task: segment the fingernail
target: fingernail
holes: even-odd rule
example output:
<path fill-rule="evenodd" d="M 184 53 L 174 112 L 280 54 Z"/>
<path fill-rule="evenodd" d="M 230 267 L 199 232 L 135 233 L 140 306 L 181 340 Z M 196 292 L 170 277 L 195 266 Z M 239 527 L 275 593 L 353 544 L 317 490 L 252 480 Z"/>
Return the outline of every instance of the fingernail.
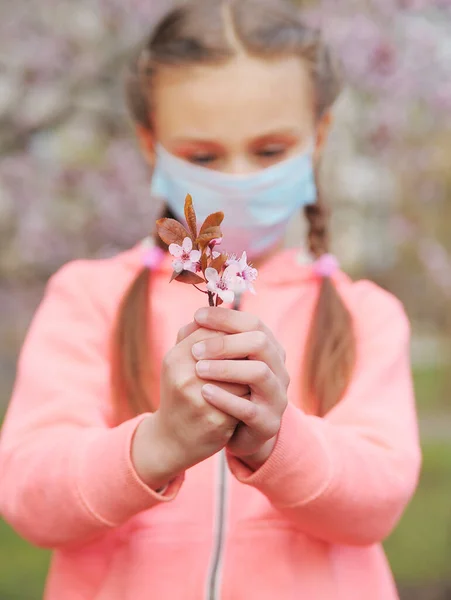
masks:
<path fill-rule="evenodd" d="M 195 320 L 199 322 L 206 322 L 208 318 L 209 311 L 205 308 L 200 308 L 202 309 L 198 309 L 195 314 Z"/>
<path fill-rule="evenodd" d="M 198 375 L 202 376 L 207 375 L 210 369 L 210 365 L 208 361 L 201 361 L 196 364 L 196 368 Z"/>
<path fill-rule="evenodd" d="M 206 352 L 206 345 L 204 342 L 200 342 L 193 345 L 192 350 L 193 356 L 197 359 L 201 359 L 205 356 Z"/>
<path fill-rule="evenodd" d="M 213 397 L 214 393 L 214 386 L 210 385 L 212 384 L 207 384 L 202 387 L 202 392 L 203 396 L 207 399 L 211 399 Z"/>

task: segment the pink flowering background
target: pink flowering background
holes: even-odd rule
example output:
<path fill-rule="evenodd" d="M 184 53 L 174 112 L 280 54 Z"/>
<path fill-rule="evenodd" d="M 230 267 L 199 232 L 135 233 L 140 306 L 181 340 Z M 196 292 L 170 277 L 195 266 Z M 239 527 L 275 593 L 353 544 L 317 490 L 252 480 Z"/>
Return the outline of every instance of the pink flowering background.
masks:
<path fill-rule="evenodd" d="M 451 336 L 451 0 L 313 0 L 306 3 L 309 21 L 319 26 L 341 60 L 347 86 L 337 106 L 336 121 L 324 165 L 324 190 L 333 209 L 334 250 L 352 276 L 372 278 L 396 293 L 406 305 L 413 324 L 413 350 L 423 439 L 432 465 L 430 478 L 451 479 L 450 445 L 445 448 L 451 428 L 450 344 Z M 47 279 L 63 262 L 80 257 L 105 257 L 131 246 L 149 233 L 159 209 L 149 199 L 149 173 L 137 150 L 124 104 L 122 78 L 125 62 L 137 42 L 171 2 L 164 0 L 14 0 L 0 5 L 0 415 L 9 395 L 18 348 Z M 409 521 L 389 543 L 390 558 L 406 598 L 451 598 L 447 591 L 451 560 L 451 525 L 448 500 L 434 487 L 428 487 Z M 0 598 L 39 598 L 40 559 L 31 558 L 26 568 L 31 575 L 16 594 L 19 578 L 7 560 L 15 543 L 8 536 L 2 551 L 2 532 L 0 528 Z M 301 232 L 295 225 L 288 240 L 291 245 L 302 243 Z M 20 558 L 30 552 L 20 545 Z M 432 507 L 425 499 L 438 498 Z M 436 520 L 425 521 L 426 512 Z"/>

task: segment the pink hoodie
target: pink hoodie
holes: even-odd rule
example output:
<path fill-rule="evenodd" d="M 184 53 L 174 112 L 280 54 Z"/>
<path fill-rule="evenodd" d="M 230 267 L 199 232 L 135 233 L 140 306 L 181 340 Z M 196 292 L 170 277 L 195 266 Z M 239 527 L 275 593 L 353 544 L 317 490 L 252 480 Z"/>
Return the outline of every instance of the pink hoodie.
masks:
<path fill-rule="evenodd" d="M 223 452 L 189 470 L 160 495 L 147 488 L 136 475 L 130 457 L 131 440 L 142 415 L 113 428 L 109 386 L 108 345 L 112 323 L 122 294 L 140 267 L 142 250 L 137 248 L 106 261 L 78 261 L 65 266 L 52 280 L 31 327 L 20 358 L 16 386 L 2 435 L 0 458 L 0 513 L 29 541 L 55 550 L 45 598 L 49 600 L 255 600 L 392 600 L 398 596 L 380 544 L 397 523 L 416 486 L 420 456 L 409 360 L 409 325 L 399 301 L 366 280 L 354 284 L 340 272 L 335 283 L 353 315 L 358 343 L 358 364 L 346 397 L 323 419 L 306 415 L 300 408 L 299 366 L 319 286 L 310 266 L 300 264 L 296 251 L 281 252 L 261 269 L 256 296 L 245 296 L 242 309 L 258 315 L 276 334 L 287 351 L 287 367 L 292 376 L 289 403 L 273 454 L 257 472 L 252 473 L 241 463 Z M 153 326 L 158 333 L 158 362 L 175 341 L 178 329 L 189 321 L 204 299 L 193 287 L 169 282 L 170 264 L 166 259 L 154 278 Z"/>

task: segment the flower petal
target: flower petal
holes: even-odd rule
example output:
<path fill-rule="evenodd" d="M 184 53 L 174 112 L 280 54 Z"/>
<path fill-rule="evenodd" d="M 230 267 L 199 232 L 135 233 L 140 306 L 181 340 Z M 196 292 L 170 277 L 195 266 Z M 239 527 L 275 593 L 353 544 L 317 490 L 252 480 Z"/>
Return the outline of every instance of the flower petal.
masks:
<path fill-rule="evenodd" d="M 182 272 L 184 267 L 183 262 L 184 261 L 179 260 L 175 260 L 172 262 L 172 266 L 175 272 L 180 273 Z"/>
<path fill-rule="evenodd" d="M 235 293 L 231 290 L 217 290 L 217 292 L 220 298 L 226 303 L 232 303 L 234 299 Z"/>
<path fill-rule="evenodd" d="M 238 262 L 241 271 L 243 271 L 248 267 L 247 262 L 247 256 L 246 251 L 243 251 L 242 255 Z"/>
<path fill-rule="evenodd" d="M 228 265 L 224 271 L 223 277 L 227 280 L 228 279 L 233 277 L 237 275 L 240 271 L 238 264 L 234 263 Z"/>
<path fill-rule="evenodd" d="M 195 263 L 194 263 L 189 260 L 185 261 L 183 261 L 183 269 L 187 271 L 190 271 L 196 273 L 197 270 L 196 267 Z"/>
<path fill-rule="evenodd" d="M 216 284 L 219 280 L 219 275 L 216 269 L 210 267 L 205 270 L 205 276 L 208 282 L 212 282 Z"/>
<path fill-rule="evenodd" d="M 192 250 L 190 253 L 190 260 L 194 263 L 199 261 L 201 257 L 201 252 L 198 250 Z"/>
<path fill-rule="evenodd" d="M 191 238 L 187 237 L 185 237 L 182 244 L 183 251 L 186 253 L 190 253 L 193 247 Z"/>
<path fill-rule="evenodd" d="M 178 258 L 179 257 L 182 255 L 183 251 L 182 247 L 180 245 L 173 243 L 169 245 L 169 251 L 171 255 Z"/>
<path fill-rule="evenodd" d="M 211 281 L 210 280 L 207 284 L 207 290 L 211 292 L 216 293 L 217 291 L 217 287 L 215 282 Z"/>
<path fill-rule="evenodd" d="M 240 294 L 245 292 L 248 288 L 248 286 L 245 280 L 241 277 L 237 275 L 232 277 L 231 277 L 229 281 L 228 280 L 228 285 L 227 287 L 235 293 Z"/>

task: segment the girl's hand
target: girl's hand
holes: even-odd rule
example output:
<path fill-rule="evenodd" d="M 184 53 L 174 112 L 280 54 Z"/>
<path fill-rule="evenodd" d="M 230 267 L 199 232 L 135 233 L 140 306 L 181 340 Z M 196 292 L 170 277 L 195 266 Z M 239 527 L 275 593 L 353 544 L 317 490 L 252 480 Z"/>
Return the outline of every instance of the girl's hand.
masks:
<path fill-rule="evenodd" d="M 202 379 L 222 383 L 218 386 L 210 383 L 203 386 L 202 393 L 206 401 L 211 405 L 241 422 L 234 433 L 227 445 L 229 451 L 255 470 L 265 462 L 273 450 L 283 414 L 287 405 L 287 390 L 289 383 L 289 376 L 285 367 L 285 353 L 270 330 L 252 314 L 217 307 L 199 309 L 194 318 L 199 326 L 221 333 L 197 343 L 192 348 L 193 356 L 199 361 L 196 366 L 197 375 Z M 223 386 L 227 383 L 248 385 L 250 389 L 250 397 L 238 396 Z"/>
<path fill-rule="evenodd" d="M 168 352 L 164 359 L 161 377 L 161 397 L 159 409 L 140 424 L 134 438 L 132 450 L 132 458 L 138 474 L 144 482 L 155 489 L 163 486 L 181 472 L 213 455 L 224 447 L 233 435 L 238 422 L 236 418 L 216 408 L 205 400 L 202 394 L 202 388 L 205 382 L 196 375 L 196 364 L 191 351 L 194 344 L 224 335 L 192 324 L 180 330 L 176 346 Z M 235 398 L 249 394 L 249 386 L 232 382 L 224 385 L 224 391 Z"/>

